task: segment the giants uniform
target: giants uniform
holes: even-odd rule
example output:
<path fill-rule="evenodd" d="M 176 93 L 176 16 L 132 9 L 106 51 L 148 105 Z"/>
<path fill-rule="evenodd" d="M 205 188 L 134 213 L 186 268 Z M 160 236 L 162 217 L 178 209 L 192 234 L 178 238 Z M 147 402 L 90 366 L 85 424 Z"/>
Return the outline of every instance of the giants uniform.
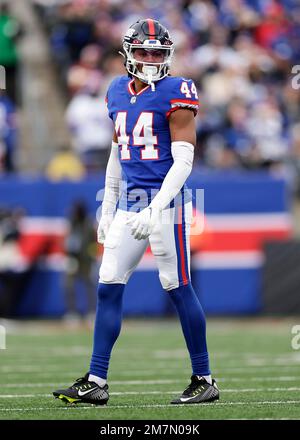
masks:
<path fill-rule="evenodd" d="M 148 239 L 139 241 L 133 238 L 126 220 L 132 215 L 149 205 L 152 199 L 159 190 L 165 177 L 172 165 L 171 142 L 168 118 L 172 112 L 180 108 L 190 108 L 196 115 L 198 108 L 198 98 L 196 88 L 193 81 L 178 77 L 166 77 L 155 83 L 155 91 L 149 85 L 136 94 L 133 86 L 134 80 L 124 76 L 116 78 L 109 87 L 106 98 L 109 115 L 114 124 L 119 146 L 119 157 L 122 170 L 122 185 L 118 209 L 104 243 L 104 253 L 100 273 L 100 283 L 126 283 L 145 251 L 149 243 L 158 265 L 160 280 L 164 289 L 170 290 L 189 282 L 189 232 L 192 214 L 191 194 L 185 184 L 180 193 L 163 212 L 162 221 L 154 230 Z"/>
<path fill-rule="evenodd" d="M 115 79 L 108 90 L 107 99 L 109 114 L 114 123 L 118 141 L 113 143 L 106 174 L 103 210 L 97 232 L 99 242 L 105 244 L 97 294 L 97 306 L 94 331 L 94 343 L 89 372 L 68 388 L 54 391 L 54 396 L 68 402 L 81 402 L 102 405 L 106 404 L 109 398 L 107 376 L 112 348 L 120 333 L 122 317 L 122 301 L 125 285 L 141 258 L 149 243 L 158 265 L 160 281 L 177 311 L 191 362 L 192 370 L 191 382 L 181 395 L 169 402 L 173 404 L 184 404 L 208 402 L 219 399 L 219 393 L 215 380 L 211 377 L 206 339 L 206 322 L 202 307 L 189 279 L 189 232 L 192 214 L 192 203 L 189 198 L 171 197 L 188 193 L 184 183 L 191 171 L 194 147 L 187 139 L 195 139 L 191 113 L 184 115 L 188 125 L 183 128 L 176 117 L 170 131 L 168 116 L 179 108 L 188 108 L 196 113 L 198 106 L 196 88 L 192 81 L 168 76 L 174 50 L 174 46 L 167 29 L 157 21 L 150 18 L 137 20 L 127 31 L 122 43 L 125 68 L 129 75 L 151 86 L 136 94 L 133 87 L 134 81 L 124 76 Z M 152 197 L 151 190 L 159 191 L 146 209 Z M 170 132 L 176 137 L 180 135 L 181 139 L 171 141 Z M 123 182 L 120 198 L 118 193 L 122 176 Z M 117 213 L 113 215 L 117 203 Z"/>

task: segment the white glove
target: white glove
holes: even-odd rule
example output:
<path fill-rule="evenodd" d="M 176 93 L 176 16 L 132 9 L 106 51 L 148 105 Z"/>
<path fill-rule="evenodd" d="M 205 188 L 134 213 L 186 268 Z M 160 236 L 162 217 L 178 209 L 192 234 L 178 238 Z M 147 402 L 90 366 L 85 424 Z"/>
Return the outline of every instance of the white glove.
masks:
<path fill-rule="evenodd" d="M 109 229 L 114 217 L 116 207 L 119 197 L 119 191 L 121 179 L 121 166 L 119 161 L 118 152 L 118 144 L 112 141 L 112 146 L 111 151 L 106 170 L 105 183 L 105 189 L 103 201 L 102 206 L 102 214 L 98 225 L 97 234 L 97 241 L 101 244 L 103 244 L 107 235 Z"/>
<path fill-rule="evenodd" d="M 111 224 L 115 215 L 107 213 L 102 215 L 98 225 L 97 234 L 97 239 L 98 243 L 103 244 L 104 244 L 104 242 Z"/>
<path fill-rule="evenodd" d="M 159 219 L 160 215 L 160 210 L 151 207 L 147 207 L 140 212 L 134 215 L 125 222 L 131 226 L 131 232 L 134 238 L 138 240 L 146 239 L 152 232 L 154 227 L 157 223 Z"/>

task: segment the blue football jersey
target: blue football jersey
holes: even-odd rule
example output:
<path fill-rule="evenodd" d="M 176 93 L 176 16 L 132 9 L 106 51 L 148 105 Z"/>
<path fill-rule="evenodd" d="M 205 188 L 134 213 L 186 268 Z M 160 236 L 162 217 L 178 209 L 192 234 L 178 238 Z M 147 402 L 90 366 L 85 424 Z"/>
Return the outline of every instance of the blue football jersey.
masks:
<path fill-rule="evenodd" d="M 125 75 L 115 78 L 109 87 L 106 99 L 109 115 L 113 121 L 118 139 L 119 149 L 119 157 L 122 169 L 122 187 L 119 208 L 125 210 L 142 209 L 149 204 L 161 186 L 166 175 L 173 163 L 171 151 L 171 139 L 168 119 L 171 113 L 179 108 L 189 108 L 197 114 L 199 102 L 195 85 L 192 80 L 178 77 L 167 77 L 155 83 L 154 92 L 149 85 L 136 94 L 133 86 L 134 80 Z M 185 184 L 181 191 L 185 203 L 191 200 L 191 196 Z"/>

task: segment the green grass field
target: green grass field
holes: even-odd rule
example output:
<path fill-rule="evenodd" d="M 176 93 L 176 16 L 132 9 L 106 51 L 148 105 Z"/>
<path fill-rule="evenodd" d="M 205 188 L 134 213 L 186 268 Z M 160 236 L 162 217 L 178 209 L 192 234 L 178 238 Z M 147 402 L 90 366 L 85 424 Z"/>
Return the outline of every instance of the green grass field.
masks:
<path fill-rule="evenodd" d="M 221 401 L 211 404 L 183 406 L 170 405 L 169 401 L 187 386 L 191 375 L 189 362 L 179 324 L 176 320 L 124 320 L 122 331 L 113 352 L 109 377 L 110 397 L 108 405 L 104 407 L 81 405 L 68 406 L 52 397 L 52 391 L 58 387 L 69 385 L 88 370 L 93 331 L 86 328 L 69 329 L 58 322 L 18 323 L 15 328 L 7 329 L 6 350 L 0 350 L 0 379 L 1 383 L 0 419 L 82 419 L 129 420 L 136 419 L 151 420 L 252 419 L 300 419 L 300 350 L 293 350 L 291 346 L 291 327 L 300 323 L 300 317 L 291 320 L 275 319 L 219 320 L 210 318 L 207 323 L 208 339 L 212 370 L 221 391 Z"/>

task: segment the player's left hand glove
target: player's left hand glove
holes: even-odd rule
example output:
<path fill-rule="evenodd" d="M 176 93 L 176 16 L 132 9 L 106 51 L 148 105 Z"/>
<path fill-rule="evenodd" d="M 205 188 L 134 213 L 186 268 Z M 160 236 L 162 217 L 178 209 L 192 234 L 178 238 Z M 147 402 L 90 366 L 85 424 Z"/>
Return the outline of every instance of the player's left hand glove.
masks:
<path fill-rule="evenodd" d="M 127 220 L 127 224 L 131 225 L 131 233 L 135 239 L 140 240 L 148 238 L 152 232 L 154 227 L 157 223 L 159 219 L 160 212 L 157 208 L 147 207 L 140 212 L 135 214 L 131 218 Z"/>
<path fill-rule="evenodd" d="M 102 214 L 101 218 L 98 225 L 97 234 L 97 239 L 98 243 L 103 244 L 104 244 L 104 242 L 111 224 L 113 220 L 114 216 L 113 214 Z"/>

